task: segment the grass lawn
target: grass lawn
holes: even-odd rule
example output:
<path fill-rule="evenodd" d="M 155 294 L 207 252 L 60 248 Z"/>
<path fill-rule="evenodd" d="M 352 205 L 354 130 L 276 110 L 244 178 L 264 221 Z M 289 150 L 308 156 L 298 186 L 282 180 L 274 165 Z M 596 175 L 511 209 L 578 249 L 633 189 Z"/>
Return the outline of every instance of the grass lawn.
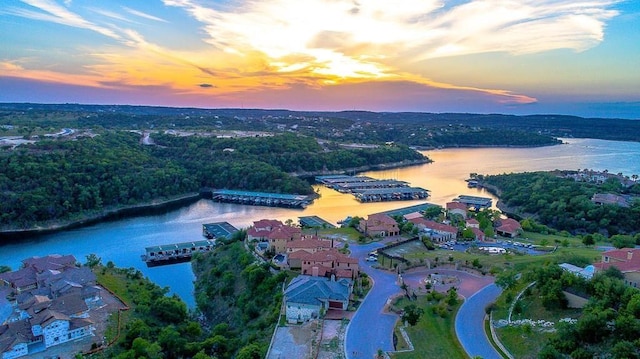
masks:
<path fill-rule="evenodd" d="M 467 358 L 466 353 L 458 341 L 455 332 L 454 320 L 461 303 L 458 303 L 448 315 L 444 318 L 432 313 L 430 308 L 434 305 L 427 301 L 425 296 L 419 296 L 416 302 L 410 302 L 405 298 L 400 299 L 395 306 L 401 308 L 409 304 L 414 304 L 426 310 L 416 325 L 405 328 L 414 347 L 414 351 L 399 353 L 391 353 L 391 358 L 404 359 L 409 359 L 414 358 L 418 359 L 429 358 L 447 358 L 451 359 L 460 358 Z"/>

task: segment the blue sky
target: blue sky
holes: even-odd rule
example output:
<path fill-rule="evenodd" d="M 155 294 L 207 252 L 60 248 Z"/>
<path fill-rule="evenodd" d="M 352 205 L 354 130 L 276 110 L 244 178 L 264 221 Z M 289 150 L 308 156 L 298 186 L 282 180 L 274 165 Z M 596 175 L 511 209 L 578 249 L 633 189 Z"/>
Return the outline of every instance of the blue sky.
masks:
<path fill-rule="evenodd" d="M 567 0 L 476 0 L 462 1 L 408 0 L 395 2 L 372 0 L 236 0 L 232 1 L 180 0 L 3 0 L 0 4 L 0 89 L 0 102 L 20 102 L 126 104 L 209 107 L 280 108 L 307 110 L 349 110 L 508 113 L 521 114 L 554 113 L 596 117 L 640 118 L 640 2 L 612 0 L 571 1 Z"/>

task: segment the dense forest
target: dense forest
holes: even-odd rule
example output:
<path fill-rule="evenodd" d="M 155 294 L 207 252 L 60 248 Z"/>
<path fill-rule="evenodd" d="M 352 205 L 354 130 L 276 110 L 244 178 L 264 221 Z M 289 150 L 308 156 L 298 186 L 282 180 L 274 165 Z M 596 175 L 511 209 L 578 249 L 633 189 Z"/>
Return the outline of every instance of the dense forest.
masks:
<path fill-rule="evenodd" d="M 250 137 L 237 139 L 191 136 L 185 137 L 157 134 L 153 138 L 157 145 L 144 145 L 140 143 L 140 134 L 127 131 L 108 131 L 73 139 L 59 138 L 44 139 L 0 152 L 0 227 L 5 229 L 28 228 L 38 225 L 54 224 L 58 221 L 71 221 L 91 215 L 98 215 L 104 211 L 197 192 L 203 187 L 252 190 L 282 193 L 313 194 L 310 183 L 290 174 L 299 171 L 338 170 L 361 166 L 409 160 L 426 161 L 424 156 L 402 145 L 350 150 L 333 145 L 320 146 L 315 139 L 293 134 L 285 134 L 256 138 Z"/>
<path fill-rule="evenodd" d="M 541 223 L 560 231 L 566 231 L 574 233 L 598 233 L 606 235 L 629 234 L 636 234 L 640 226 L 640 199 L 635 199 L 628 208 L 612 204 L 598 205 L 590 200 L 595 193 L 605 193 L 628 194 L 635 196 L 640 195 L 640 182 L 628 187 L 622 186 L 619 180 L 612 178 L 601 184 L 578 182 L 570 178 L 565 178 L 555 173 L 547 172 L 532 172 L 486 176 L 482 179 L 485 184 L 497 188 L 500 201 L 504 204 L 503 208 L 512 214 L 523 217 L 532 217 Z"/>
<path fill-rule="evenodd" d="M 216 251 L 195 257 L 192 263 L 196 277 L 195 294 L 197 304 L 211 327 L 226 326 L 224 352 L 215 353 L 218 358 L 230 358 L 249 344 L 260 355 L 256 358 L 263 358 L 266 354 L 273 331 L 279 319 L 284 284 L 289 278 L 287 272 L 272 273 L 268 263 L 257 264 L 253 255 L 246 250 L 241 241 L 236 241 L 231 244 L 219 247 Z"/>
<path fill-rule="evenodd" d="M 115 344 L 90 357 L 125 359 L 147 358 L 154 359 L 192 358 L 197 359 L 258 359 L 264 357 L 275 326 L 278 322 L 283 283 L 287 277 L 285 273 L 274 275 L 263 265 L 254 264 L 254 258 L 242 247 L 241 234 L 213 252 L 197 256 L 193 263 L 198 278 L 196 284 L 199 307 L 206 309 L 205 316 L 189 313 L 185 304 L 176 296 L 167 296 L 168 288 L 161 288 L 144 277 L 141 272 L 134 269 L 122 269 L 114 267 L 112 263 L 94 265 L 94 269 L 101 283 L 115 290 L 131 309 L 123 314 L 122 331 Z"/>

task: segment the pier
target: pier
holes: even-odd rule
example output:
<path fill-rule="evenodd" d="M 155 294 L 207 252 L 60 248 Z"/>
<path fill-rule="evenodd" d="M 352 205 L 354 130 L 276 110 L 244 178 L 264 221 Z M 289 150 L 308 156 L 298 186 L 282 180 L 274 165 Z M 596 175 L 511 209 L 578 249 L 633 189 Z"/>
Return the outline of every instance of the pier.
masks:
<path fill-rule="evenodd" d="M 215 241 L 209 240 L 202 240 L 200 241 L 186 242 L 154 246 L 145 248 L 145 253 L 141 257 L 149 267 L 154 266 L 178 263 L 190 261 L 193 254 L 208 252 L 215 248 Z"/>
<path fill-rule="evenodd" d="M 301 195 L 284 194 L 261 192 L 230 190 L 216 190 L 211 192 L 213 201 L 250 205 L 297 208 L 305 208 L 311 201 L 309 196 Z"/>

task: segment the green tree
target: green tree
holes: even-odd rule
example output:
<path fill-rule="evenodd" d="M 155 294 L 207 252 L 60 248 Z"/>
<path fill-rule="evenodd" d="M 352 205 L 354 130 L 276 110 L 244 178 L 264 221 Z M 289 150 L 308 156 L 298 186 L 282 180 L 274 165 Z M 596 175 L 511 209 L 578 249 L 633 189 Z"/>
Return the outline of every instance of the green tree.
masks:
<path fill-rule="evenodd" d="M 517 281 L 517 274 L 515 271 L 509 270 L 505 270 L 497 275 L 496 277 L 495 284 L 505 290 L 508 290 L 512 288 L 516 285 Z"/>
<path fill-rule="evenodd" d="M 101 264 L 101 258 L 99 257 L 95 254 L 92 253 L 86 256 L 86 266 L 90 267 L 88 268 L 93 268 Z"/>
<path fill-rule="evenodd" d="M 596 243 L 594 238 L 592 234 L 586 234 L 582 239 L 582 243 L 586 246 L 592 246 Z"/>
<path fill-rule="evenodd" d="M 409 304 L 403 309 L 402 320 L 403 322 L 407 322 L 409 325 L 414 326 L 417 324 L 421 317 L 424 312 L 425 311 L 421 308 L 420 308 L 413 304 Z"/>

